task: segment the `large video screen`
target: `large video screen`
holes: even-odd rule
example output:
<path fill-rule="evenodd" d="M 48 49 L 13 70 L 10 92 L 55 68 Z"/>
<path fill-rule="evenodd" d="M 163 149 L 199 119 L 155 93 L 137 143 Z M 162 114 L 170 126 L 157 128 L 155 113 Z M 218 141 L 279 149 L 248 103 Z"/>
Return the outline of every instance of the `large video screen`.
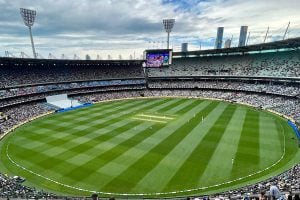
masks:
<path fill-rule="evenodd" d="M 147 51 L 146 52 L 146 67 L 150 67 L 157 68 L 161 67 L 168 66 L 171 64 L 172 58 L 172 51 L 168 50 L 149 50 Z"/>

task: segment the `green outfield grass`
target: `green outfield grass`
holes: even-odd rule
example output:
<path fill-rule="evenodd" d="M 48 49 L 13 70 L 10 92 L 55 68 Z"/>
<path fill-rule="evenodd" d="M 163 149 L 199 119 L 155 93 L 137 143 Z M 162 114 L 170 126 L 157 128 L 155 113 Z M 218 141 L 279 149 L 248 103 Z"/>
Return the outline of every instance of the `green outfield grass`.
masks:
<path fill-rule="evenodd" d="M 208 194 L 235 188 L 270 177 L 287 169 L 300 160 L 299 151 L 296 144 L 295 135 L 284 119 L 272 114 L 241 105 L 218 101 L 182 98 L 153 98 L 149 99 L 140 99 L 122 100 L 100 103 L 93 106 L 64 113 L 53 114 L 36 120 L 23 126 L 7 136 L 1 142 L 1 171 L 13 175 L 18 175 L 26 178 L 26 184 L 61 194 L 76 195 L 89 195 L 97 191 L 102 196 L 179 196 L 197 194 Z"/>

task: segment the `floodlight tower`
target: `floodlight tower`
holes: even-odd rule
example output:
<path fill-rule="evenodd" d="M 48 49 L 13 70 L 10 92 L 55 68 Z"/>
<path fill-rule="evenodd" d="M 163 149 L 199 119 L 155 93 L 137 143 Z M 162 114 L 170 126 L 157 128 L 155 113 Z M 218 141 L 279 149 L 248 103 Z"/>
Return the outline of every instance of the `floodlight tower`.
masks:
<path fill-rule="evenodd" d="M 175 19 L 163 19 L 163 23 L 165 30 L 167 33 L 168 34 L 167 39 L 167 49 L 169 49 L 169 42 L 170 32 L 171 32 L 173 28 L 175 23 Z"/>
<path fill-rule="evenodd" d="M 36 15 L 36 11 L 35 10 L 31 10 L 23 8 L 20 8 L 20 13 L 23 19 L 25 25 L 29 28 L 29 32 L 31 41 L 32 49 L 34 58 L 38 58 L 37 57 L 35 50 L 33 39 L 31 28 L 33 26 L 35 19 Z"/>

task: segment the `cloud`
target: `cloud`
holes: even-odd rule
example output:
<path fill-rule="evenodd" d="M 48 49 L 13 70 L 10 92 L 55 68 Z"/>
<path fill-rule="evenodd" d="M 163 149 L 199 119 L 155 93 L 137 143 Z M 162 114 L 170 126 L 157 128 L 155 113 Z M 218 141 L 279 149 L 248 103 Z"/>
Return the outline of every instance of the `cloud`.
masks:
<path fill-rule="evenodd" d="M 249 25 L 250 36 L 250 43 L 261 43 L 269 25 L 270 33 L 268 41 L 281 38 L 289 21 L 292 22 L 288 37 L 300 36 L 300 15 L 298 9 L 300 5 L 300 0 L 253 0 L 249 1 L 231 0 L 188 0 L 184 1 L 178 0 L 103 0 L 99 1 L 89 0 L 72 1 L 64 0 L 57 1 L 51 0 L 18 0 L 14 1 L 8 0 L 0 0 L 0 48 L 6 50 L 17 53 L 24 51 L 30 54 L 30 42 L 27 30 L 23 23 L 18 8 L 23 7 L 37 10 L 37 16 L 33 31 L 37 51 L 46 56 L 50 52 L 57 55 L 64 53 L 70 57 L 74 54 L 80 55 L 82 58 L 88 53 L 95 57 L 99 54 L 106 58 L 108 53 L 116 58 L 120 53 L 125 57 L 135 53 L 140 56 L 143 50 L 154 45 L 148 41 L 158 41 L 155 46 L 162 46 L 167 37 L 163 29 L 162 18 L 175 18 L 176 22 L 171 35 L 171 46 L 178 48 L 182 42 L 190 42 L 190 50 L 199 49 L 201 41 L 202 48 L 213 48 L 217 26 L 225 26 L 224 39 L 231 38 L 232 34 L 234 39 L 233 44 L 237 44 L 240 25 Z"/>

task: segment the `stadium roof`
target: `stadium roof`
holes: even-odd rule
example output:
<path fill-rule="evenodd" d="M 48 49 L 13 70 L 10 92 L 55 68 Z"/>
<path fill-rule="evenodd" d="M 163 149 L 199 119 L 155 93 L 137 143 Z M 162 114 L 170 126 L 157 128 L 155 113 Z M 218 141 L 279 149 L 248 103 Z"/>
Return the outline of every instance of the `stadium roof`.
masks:
<path fill-rule="evenodd" d="M 173 52 L 173 56 L 195 56 L 211 54 L 223 54 L 238 53 L 242 53 L 256 51 L 276 50 L 279 49 L 296 49 L 300 48 L 300 36 L 296 38 L 288 39 L 280 41 L 278 41 L 267 43 L 258 44 L 241 47 L 226 48 L 218 49 L 200 50 L 196 51 L 180 52 Z"/>

